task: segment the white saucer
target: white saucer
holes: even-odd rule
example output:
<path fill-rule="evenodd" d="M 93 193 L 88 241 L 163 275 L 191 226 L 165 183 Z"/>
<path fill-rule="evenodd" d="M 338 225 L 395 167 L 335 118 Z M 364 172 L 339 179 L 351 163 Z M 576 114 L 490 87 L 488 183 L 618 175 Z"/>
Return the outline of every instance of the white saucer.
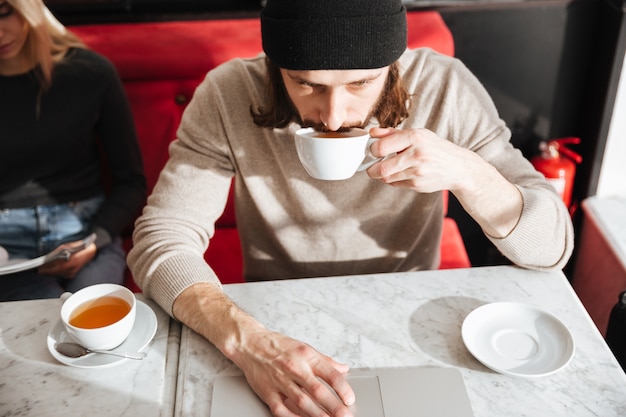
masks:
<path fill-rule="evenodd" d="M 573 338 L 568 328 L 556 317 L 536 307 L 520 303 L 510 302 L 500 302 L 484 305 L 477 308 L 466 317 L 462 326 L 462 338 L 467 348 L 473 356 L 490 369 L 503 374 L 524 377 L 541 377 L 555 373 L 567 365 L 573 357 L 575 348 Z"/>
<path fill-rule="evenodd" d="M 72 342 L 74 341 L 67 332 L 60 318 L 48 333 L 47 342 L 48 349 L 54 358 L 64 364 L 81 368 L 102 368 L 114 366 L 129 359 L 103 354 L 93 353 L 77 358 L 72 358 L 62 355 L 56 351 L 54 347 L 57 342 Z M 126 352 L 136 352 L 141 351 L 147 347 L 156 333 L 158 323 L 156 315 L 152 309 L 146 304 L 137 299 L 137 311 L 135 323 L 128 338 L 119 346 L 111 351 Z"/>

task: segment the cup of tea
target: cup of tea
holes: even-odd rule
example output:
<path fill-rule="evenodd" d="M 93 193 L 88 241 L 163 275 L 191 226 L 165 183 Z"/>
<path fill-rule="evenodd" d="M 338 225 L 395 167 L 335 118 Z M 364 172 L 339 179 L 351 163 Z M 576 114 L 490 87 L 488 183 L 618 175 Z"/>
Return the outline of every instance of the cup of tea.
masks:
<path fill-rule="evenodd" d="M 68 334 L 77 342 L 88 349 L 109 350 L 118 346 L 126 340 L 134 326 L 136 314 L 136 299 L 132 291 L 122 285 L 105 283 L 88 286 L 74 293 L 65 293 L 61 297 L 64 302 L 61 308 L 61 319 Z"/>
<path fill-rule="evenodd" d="M 377 138 L 371 138 L 368 132 L 363 129 L 354 128 L 346 132 L 320 132 L 310 128 L 300 128 L 295 133 L 295 144 L 299 159 L 308 174 L 314 178 L 324 180 L 341 180 L 350 178 L 357 172 L 365 170 L 383 158 L 375 158 L 369 151 L 369 147 Z"/>

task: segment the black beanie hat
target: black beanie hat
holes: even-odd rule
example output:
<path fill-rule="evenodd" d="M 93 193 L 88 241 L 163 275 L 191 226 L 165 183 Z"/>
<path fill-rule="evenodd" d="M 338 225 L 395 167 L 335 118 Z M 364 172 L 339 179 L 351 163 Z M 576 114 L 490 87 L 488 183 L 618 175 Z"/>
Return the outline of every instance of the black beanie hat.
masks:
<path fill-rule="evenodd" d="M 396 61 L 406 49 L 407 36 L 406 10 L 400 0 L 269 0 L 261 13 L 261 22 L 263 49 L 273 63 L 282 68 L 294 70 L 367 69 L 382 68 Z"/>

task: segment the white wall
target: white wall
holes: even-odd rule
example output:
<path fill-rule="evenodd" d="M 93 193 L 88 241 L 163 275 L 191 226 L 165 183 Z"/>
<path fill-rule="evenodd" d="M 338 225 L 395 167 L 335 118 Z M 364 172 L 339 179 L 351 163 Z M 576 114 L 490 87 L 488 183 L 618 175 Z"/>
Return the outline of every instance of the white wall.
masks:
<path fill-rule="evenodd" d="M 626 55 L 625 55 L 623 64 L 615 103 L 609 129 L 605 151 L 601 167 L 596 195 L 600 197 L 609 197 L 613 196 L 626 197 Z"/>

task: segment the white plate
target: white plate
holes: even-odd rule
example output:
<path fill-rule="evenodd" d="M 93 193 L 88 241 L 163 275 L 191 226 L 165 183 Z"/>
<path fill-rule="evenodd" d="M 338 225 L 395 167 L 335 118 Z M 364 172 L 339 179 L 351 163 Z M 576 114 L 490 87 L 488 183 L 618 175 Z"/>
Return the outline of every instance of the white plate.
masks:
<path fill-rule="evenodd" d="M 503 374 L 525 377 L 541 377 L 557 372 L 568 364 L 574 355 L 575 345 L 569 329 L 556 317 L 536 307 L 520 303 L 510 302 L 499 302 L 481 306 L 470 313 L 465 319 L 462 326 L 462 338 L 467 348 L 473 356 L 490 369 Z"/>
<path fill-rule="evenodd" d="M 93 353 L 77 358 L 72 358 L 62 355 L 53 348 L 57 342 L 75 342 L 66 331 L 60 318 L 51 329 L 48 334 L 47 341 L 48 350 L 61 363 L 72 366 L 82 368 L 102 368 L 114 366 L 131 359 L 122 358 L 110 355 Z M 139 352 L 146 348 L 156 333 L 158 323 L 156 315 L 150 307 L 137 299 L 137 313 L 134 325 L 128 338 L 119 346 L 111 351 L 126 352 Z"/>

